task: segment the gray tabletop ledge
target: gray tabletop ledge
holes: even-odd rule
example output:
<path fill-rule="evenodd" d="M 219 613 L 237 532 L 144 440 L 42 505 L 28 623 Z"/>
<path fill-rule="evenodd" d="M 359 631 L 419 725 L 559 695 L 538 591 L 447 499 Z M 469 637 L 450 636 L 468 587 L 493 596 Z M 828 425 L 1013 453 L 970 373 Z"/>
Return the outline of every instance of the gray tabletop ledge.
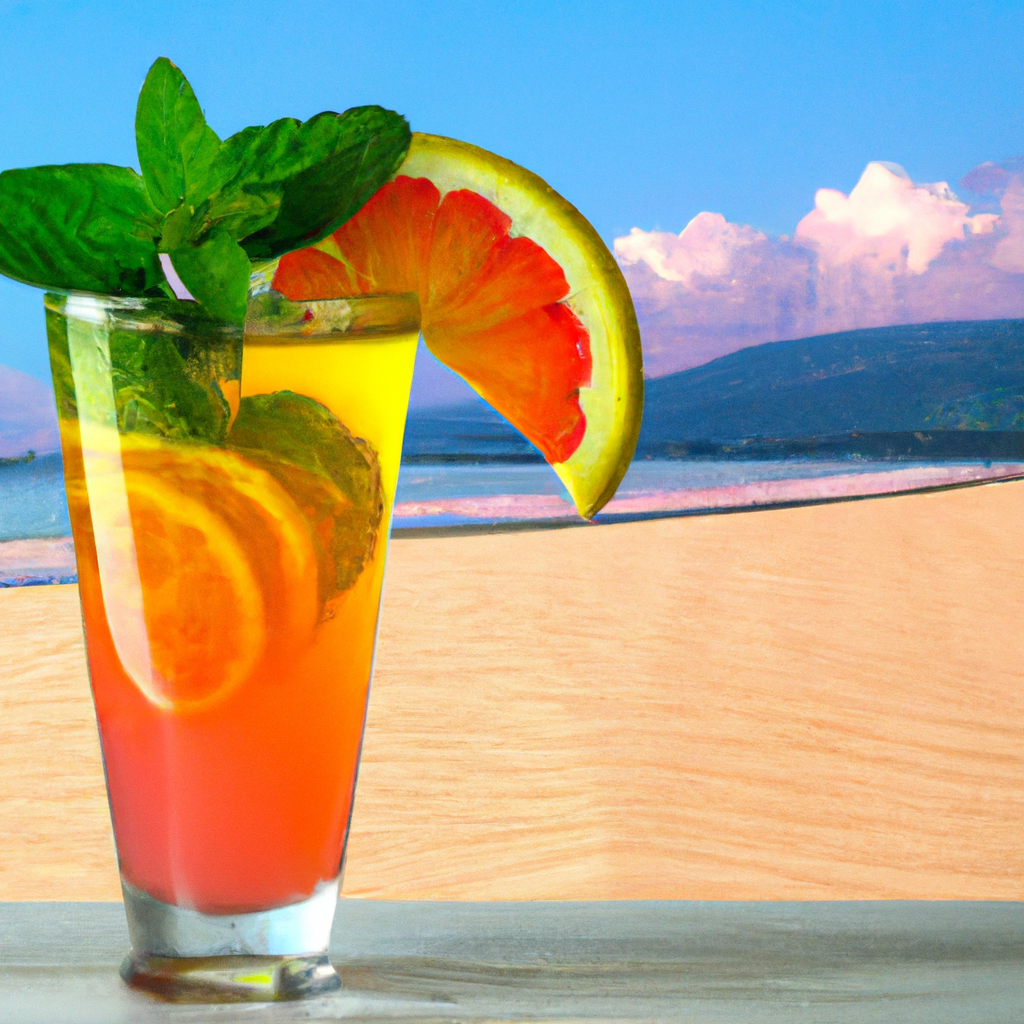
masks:
<path fill-rule="evenodd" d="M 163 1004 L 127 990 L 115 972 L 128 944 L 121 904 L 89 903 L 0 903 L 0 1023 L 11 1024 L 144 1024 L 148 1022 L 258 1022 L 410 1019 L 418 1021 L 531 1020 L 667 1021 L 738 1024 L 884 1022 L 888 1024 L 1016 1024 L 1024 1020 L 1024 904 L 981 902 L 733 903 L 672 902 L 554 903 L 451 903 L 342 900 L 332 936 L 331 953 L 345 987 L 334 995 L 305 1003 L 205 1007 Z"/>

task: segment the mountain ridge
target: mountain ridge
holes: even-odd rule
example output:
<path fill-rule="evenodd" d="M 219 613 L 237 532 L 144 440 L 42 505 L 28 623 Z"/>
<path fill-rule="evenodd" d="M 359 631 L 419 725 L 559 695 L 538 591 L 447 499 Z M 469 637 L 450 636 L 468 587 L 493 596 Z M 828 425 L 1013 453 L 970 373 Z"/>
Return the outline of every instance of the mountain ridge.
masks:
<path fill-rule="evenodd" d="M 795 455 L 857 455 L 874 458 L 989 458 L 1024 454 L 1024 319 L 981 321 L 954 321 L 866 329 L 753 345 L 692 368 L 646 381 L 645 409 L 637 457 L 783 457 Z M 410 412 L 405 458 L 408 462 L 461 460 L 540 461 L 541 455 L 498 414 L 481 403 Z"/>
<path fill-rule="evenodd" d="M 807 436 L 956 429 L 954 406 L 1000 392 L 1024 396 L 1024 320 L 948 322 L 865 329 L 751 346 L 691 369 L 647 381 L 643 437 L 647 441 L 669 437 L 731 442 L 756 437 Z"/>

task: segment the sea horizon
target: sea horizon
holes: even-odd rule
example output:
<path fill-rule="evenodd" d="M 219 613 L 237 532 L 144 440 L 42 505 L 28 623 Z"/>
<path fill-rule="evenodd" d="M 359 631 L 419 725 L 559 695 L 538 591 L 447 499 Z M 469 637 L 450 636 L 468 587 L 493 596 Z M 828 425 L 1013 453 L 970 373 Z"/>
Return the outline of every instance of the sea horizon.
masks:
<path fill-rule="evenodd" d="M 642 459 L 633 461 L 614 498 L 593 521 L 596 525 L 648 519 L 709 514 L 839 501 L 957 487 L 1024 477 L 1024 461 L 916 461 L 794 458 L 781 460 L 719 459 Z M 399 476 L 392 526 L 393 537 L 493 529 L 558 527 L 578 523 L 584 526 L 557 475 L 545 464 L 428 465 L 404 463 Z M 25 463 L 0 465 L 0 588 L 78 581 L 59 456 L 55 453 Z"/>

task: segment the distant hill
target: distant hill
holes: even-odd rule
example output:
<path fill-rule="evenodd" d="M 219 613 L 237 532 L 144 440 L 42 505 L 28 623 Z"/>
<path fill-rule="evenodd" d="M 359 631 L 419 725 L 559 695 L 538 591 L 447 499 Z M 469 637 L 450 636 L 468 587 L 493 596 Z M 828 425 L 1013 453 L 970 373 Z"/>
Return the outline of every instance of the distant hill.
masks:
<path fill-rule="evenodd" d="M 911 325 L 861 330 L 749 347 L 695 368 L 647 382 L 645 413 L 639 448 L 645 454 L 691 454 L 741 446 L 754 453 L 823 447 L 872 455 L 983 455 L 1010 447 L 1016 451 L 1024 439 L 1024 319 Z"/>
<path fill-rule="evenodd" d="M 638 451 L 640 457 L 728 456 L 771 457 L 806 454 L 876 457 L 1024 457 L 1024 319 L 926 324 L 861 330 L 749 347 L 698 367 L 646 382 L 645 411 Z M 404 458 L 413 462 L 481 460 L 539 461 L 542 456 L 494 412 L 479 403 L 440 410 L 420 410 L 410 414 Z"/>

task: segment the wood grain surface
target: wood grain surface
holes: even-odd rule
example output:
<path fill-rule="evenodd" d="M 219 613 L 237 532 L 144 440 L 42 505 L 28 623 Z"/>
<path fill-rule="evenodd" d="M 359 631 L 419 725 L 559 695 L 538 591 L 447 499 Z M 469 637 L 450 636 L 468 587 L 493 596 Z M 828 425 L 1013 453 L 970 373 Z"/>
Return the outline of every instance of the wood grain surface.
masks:
<path fill-rule="evenodd" d="M 820 899 L 901 898 L 1024 899 L 1024 547 L 1021 543 L 1024 481 L 957 490 L 809 507 L 570 529 L 394 540 L 344 889 L 348 895 L 395 898 L 516 899 Z M 0 899 L 117 899 L 118 888 L 83 654 L 75 586 L 0 590 Z"/>

